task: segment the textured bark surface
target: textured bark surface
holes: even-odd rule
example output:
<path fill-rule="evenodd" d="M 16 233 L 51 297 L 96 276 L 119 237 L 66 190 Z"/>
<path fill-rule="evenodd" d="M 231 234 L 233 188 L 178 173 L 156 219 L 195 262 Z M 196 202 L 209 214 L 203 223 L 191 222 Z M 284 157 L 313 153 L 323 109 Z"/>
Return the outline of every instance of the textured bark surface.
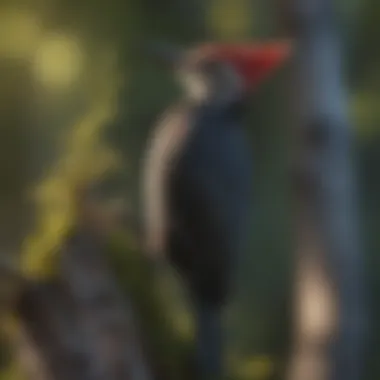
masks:
<path fill-rule="evenodd" d="M 16 342 L 18 354 L 29 379 L 48 380 L 80 380 L 120 380 L 131 379 L 146 380 L 151 379 L 150 366 L 145 360 L 137 322 L 133 314 L 132 306 L 119 291 L 113 276 L 109 270 L 102 248 L 102 242 L 91 234 L 82 232 L 74 235 L 69 239 L 63 249 L 59 275 L 56 281 L 41 283 L 32 283 L 26 289 L 21 297 L 17 310 L 22 323 Z"/>
<path fill-rule="evenodd" d="M 360 218 L 357 208 L 359 200 L 355 175 L 352 144 L 354 136 L 348 118 L 347 95 L 343 80 L 342 50 L 338 27 L 338 19 L 332 0 L 282 0 L 286 26 L 296 39 L 296 52 L 292 93 L 295 120 L 297 152 L 295 156 L 295 177 L 294 186 L 297 209 L 296 228 L 297 232 L 298 272 L 296 287 L 296 326 L 295 347 L 290 374 L 291 380 L 310 379 L 359 380 L 363 378 L 366 332 L 368 322 L 367 293 L 365 282 L 365 256 L 360 234 Z M 338 317 L 335 331 L 332 319 L 336 310 Z M 320 322 L 314 324 L 309 322 L 320 313 Z"/>

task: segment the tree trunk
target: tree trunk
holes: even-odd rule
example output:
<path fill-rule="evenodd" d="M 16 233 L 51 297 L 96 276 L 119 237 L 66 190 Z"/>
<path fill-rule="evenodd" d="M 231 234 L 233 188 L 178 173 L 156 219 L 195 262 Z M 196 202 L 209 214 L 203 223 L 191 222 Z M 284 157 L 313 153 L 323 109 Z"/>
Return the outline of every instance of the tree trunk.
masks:
<path fill-rule="evenodd" d="M 353 134 L 348 118 L 346 92 L 342 80 L 341 44 L 339 39 L 337 21 L 333 8 L 332 0 L 290 0 L 282 2 L 287 26 L 296 38 L 296 51 L 292 95 L 295 116 L 297 151 L 295 159 L 294 185 L 297 209 L 296 223 L 298 260 L 296 290 L 296 305 L 295 348 L 289 376 L 292 380 L 315 379 L 358 380 L 363 378 L 363 364 L 365 349 L 365 331 L 367 327 L 367 294 L 364 270 L 365 257 L 361 240 L 357 207 L 358 199 L 357 186 L 354 171 L 352 146 Z M 336 311 L 337 323 L 333 324 Z"/>

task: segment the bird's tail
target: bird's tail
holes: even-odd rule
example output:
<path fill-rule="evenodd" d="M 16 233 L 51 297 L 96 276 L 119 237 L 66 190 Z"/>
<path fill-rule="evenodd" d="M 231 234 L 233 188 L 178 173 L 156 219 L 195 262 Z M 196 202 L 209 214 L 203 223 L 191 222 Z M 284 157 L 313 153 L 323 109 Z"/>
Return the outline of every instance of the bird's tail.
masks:
<path fill-rule="evenodd" d="M 223 345 L 221 313 L 220 309 L 204 303 L 197 303 L 196 308 L 196 362 L 197 370 L 200 379 L 220 379 L 222 374 L 223 358 Z"/>

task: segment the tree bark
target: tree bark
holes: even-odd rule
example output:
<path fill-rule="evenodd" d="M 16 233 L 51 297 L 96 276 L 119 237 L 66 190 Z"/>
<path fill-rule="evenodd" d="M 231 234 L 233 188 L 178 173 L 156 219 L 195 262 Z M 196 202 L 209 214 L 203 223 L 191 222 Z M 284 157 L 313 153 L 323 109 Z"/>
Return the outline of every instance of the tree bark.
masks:
<path fill-rule="evenodd" d="M 148 380 L 152 378 L 151 370 L 143 349 L 143 344 L 133 307 L 120 292 L 112 274 L 109 270 L 102 248 L 102 242 L 94 235 L 81 231 L 70 238 L 63 249 L 59 275 L 56 280 L 42 283 L 33 282 L 25 290 L 18 304 L 17 312 L 22 326 L 16 340 L 16 347 L 28 379 L 51 380 L 119 380 L 123 379 Z"/>
<path fill-rule="evenodd" d="M 297 258 L 296 305 L 295 348 L 289 376 L 291 380 L 312 379 L 357 380 L 363 378 L 366 332 L 368 325 L 368 296 L 365 281 L 365 259 L 361 238 L 358 208 L 358 195 L 352 150 L 353 134 L 348 118 L 346 89 L 343 83 L 343 69 L 337 19 L 331 0 L 288 0 L 281 3 L 287 28 L 294 35 L 296 42 L 296 52 L 292 93 L 296 142 L 294 185 L 296 204 Z M 337 322 L 334 326 L 334 313 L 337 312 Z M 315 319 L 320 313 L 320 320 Z"/>

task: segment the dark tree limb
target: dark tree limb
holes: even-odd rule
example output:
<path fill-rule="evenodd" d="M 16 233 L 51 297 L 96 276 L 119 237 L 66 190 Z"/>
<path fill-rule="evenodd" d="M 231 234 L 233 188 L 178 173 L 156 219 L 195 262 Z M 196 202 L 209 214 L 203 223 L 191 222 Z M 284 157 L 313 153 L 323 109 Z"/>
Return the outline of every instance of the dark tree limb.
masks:
<path fill-rule="evenodd" d="M 71 237 L 63 247 L 59 276 L 53 281 L 31 282 L 20 297 L 16 312 L 22 325 L 16 341 L 20 356 L 31 360 L 22 360 L 29 379 L 58 380 L 123 380 L 127 379 L 148 380 L 152 378 L 150 367 L 144 353 L 142 340 L 133 307 L 119 291 L 113 275 L 109 269 L 104 253 L 104 245 L 96 235 L 81 231 Z"/>

